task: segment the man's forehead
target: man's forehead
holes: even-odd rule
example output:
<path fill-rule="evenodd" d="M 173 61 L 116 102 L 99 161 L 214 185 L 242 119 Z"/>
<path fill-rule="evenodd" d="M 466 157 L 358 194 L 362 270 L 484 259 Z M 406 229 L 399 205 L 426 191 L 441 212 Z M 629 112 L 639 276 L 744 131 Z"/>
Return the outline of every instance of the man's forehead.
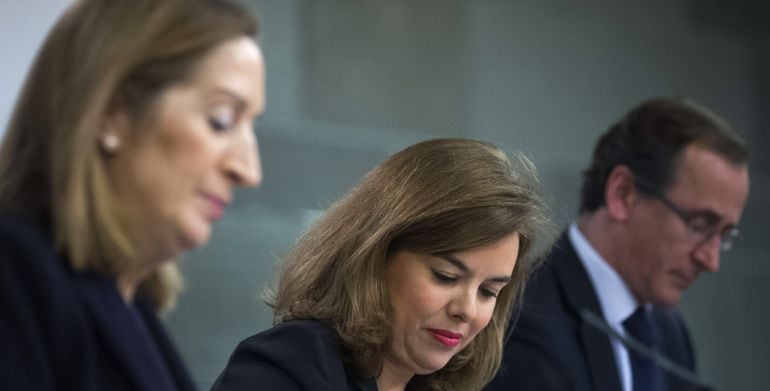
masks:
<path fill-rule="evenodd" d="M 748 197 L 749 183 L 748 169 L 746 164 L 735 164 L 724 157 L 713 151 L 698 145 L 689 145 L 683 152 L 673 178 L 672 183 L 666 193 L 673 199 L 690 209 L 699 209 L 710 210 L 729 220 L 738 220 Z"/>

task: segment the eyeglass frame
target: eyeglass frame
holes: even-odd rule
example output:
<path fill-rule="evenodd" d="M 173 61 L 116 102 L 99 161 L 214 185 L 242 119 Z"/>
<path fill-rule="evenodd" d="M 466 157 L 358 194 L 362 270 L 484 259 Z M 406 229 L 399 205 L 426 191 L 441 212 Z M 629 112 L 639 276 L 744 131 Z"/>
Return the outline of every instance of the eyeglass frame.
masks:
<path fill-rule="evenodd" d="M 718 225 L 713 222 L 707 222 L 705 227 L 700 227 L 699 224 L 694 224 L 695 219 L 706 217 L 712 219 L 720 217 L 716 213 L 708 211 L 709 217 L 702 213 L 692 212 L 688 212 L 669 199 L 663 192 L 660 187 L 649 180 L 638 175 L 634 175 L 634 180 L 637 186 L 641 189 L 645 189 L 658 199 L 670 210 L 683 221 L 689 234 L 700 238 L 698 245 L 706 242 L 711 239 L 714 235 L 719 235 L 720 241 L 719 247 L 721 252 L 726 252 L 730 251 L 741 237 L 739 229 L 735 226 L 729 226 L 720 231 Z"/>

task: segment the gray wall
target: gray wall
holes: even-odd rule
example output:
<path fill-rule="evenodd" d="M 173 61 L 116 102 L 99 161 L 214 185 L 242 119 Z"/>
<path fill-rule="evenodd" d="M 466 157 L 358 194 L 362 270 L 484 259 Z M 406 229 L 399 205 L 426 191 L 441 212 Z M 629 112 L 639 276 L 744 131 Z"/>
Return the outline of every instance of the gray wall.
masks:
<path fill-rule="evenodd" d="M 56 19 L 62 11 L 72 1 L 64 0 L 36 0 L 16 1 L 11 0 L 0 3 L 0 48 L 2 52 L 0 59 L 0 137 L 3 134 L 27 71 L 40 44 Z"/>
<path fill-rule="evenodd" d="M 475 137 L 493 142 L 510 151 L 522 150 L 537 163 L 558 224 L 566 224 L 575 214 L 580 171 L 586 165 L 595 138 L 637 101 L 656 95 L 688 95 L 721 113 L 748 139 L 753 150 L 751 195 L 741 225 L 745 238 L 733 252 L 724 257 L 720 273 L 703 277 L 685 296 L 681 307 L 691 328 L 703 377 L 721 390 L 770 390 L 770 340 L 763 336 L 770 327 L 770 311 L 763 301 L 769 296 L 768 230 L 761 220 L 770 217 L 770 159 L 762 153 L 770 144 L 767 128 L 770 118 L 770 29 L 764 25 L 770 14 L 763 2 L 706 0 L 641 2 L 600 0 L 581 5 L 565 0 L 540 1 L 450 0 L 327 1 L 269 0 L 250 4 L 261 20 L 261 41 L 268 65 L 268 109 L 257 129 L 266 172 L 263 188 L 239 192 L 237 202 L 220 223 L 210 244 L 182 260 L 188 288 L 167 322 L 202 389 L 211 385 L 238 341 L 271 325 L 271 314 L 260 298 L 270 283 L 275 263 L 298 234 L 331 202 L 386 156 L 416 141 L 439 136 Z M 8 41 L 12 56 L 26 57 L 39 32 L 30 31 L 22 42 Z M 5 111 L 8 91 L 3 84 L 0 103 Z M 4 72 L 9 61 L 7 56 L 0 59 Z M 0 14 L 12 6 L 0 4 Z M 41 15 L 41 7 L 26 6 Z"/>

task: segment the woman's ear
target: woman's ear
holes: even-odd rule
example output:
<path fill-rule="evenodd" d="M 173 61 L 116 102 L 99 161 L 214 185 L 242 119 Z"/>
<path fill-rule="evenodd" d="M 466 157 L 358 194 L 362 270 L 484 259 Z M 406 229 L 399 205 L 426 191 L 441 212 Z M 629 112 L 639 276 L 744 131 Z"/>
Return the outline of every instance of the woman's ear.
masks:
<path fill-rule="evenodd" d="M 120 149 L 124 140 L 128 136 L 130 121 L 126 110 L 117 108 L 111 110 L 105 117 L 98 137 L 100 147 L 106 154 L 111 155 L 116 154 Z"/>
<path fill-rule="evenodd" d="M 121 139 L 116 133 L 112 132 L 104 132 L 100 137 L 100 144 L 103 151 L 108 154 L 113 154 L 117 153 L 120 148 L 121 144 Z"/>
<path fill-rule="evenodd" d="M 637 198 L 636 186 L 633 172 L 626 165 L 619 165 L 612 169 L 607 178 L 605 188 L 605 202 L 608 214 L 614 220 L 624 222 L 630 215 Z"/>

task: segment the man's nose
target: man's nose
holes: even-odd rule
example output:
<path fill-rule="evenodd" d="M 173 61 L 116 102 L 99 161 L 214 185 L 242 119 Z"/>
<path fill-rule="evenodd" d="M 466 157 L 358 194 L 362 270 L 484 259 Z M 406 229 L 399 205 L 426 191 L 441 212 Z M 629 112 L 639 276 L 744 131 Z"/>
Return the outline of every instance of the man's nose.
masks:
<path fill-rule="evenodd" d="M 693 254 L 696 263 L 703 269 L 712 273 L 719 271 L 720 261 L 720 255 L 721 239 L 720 235 L 713 235 L 711 237 L 697 246 Z"/>

